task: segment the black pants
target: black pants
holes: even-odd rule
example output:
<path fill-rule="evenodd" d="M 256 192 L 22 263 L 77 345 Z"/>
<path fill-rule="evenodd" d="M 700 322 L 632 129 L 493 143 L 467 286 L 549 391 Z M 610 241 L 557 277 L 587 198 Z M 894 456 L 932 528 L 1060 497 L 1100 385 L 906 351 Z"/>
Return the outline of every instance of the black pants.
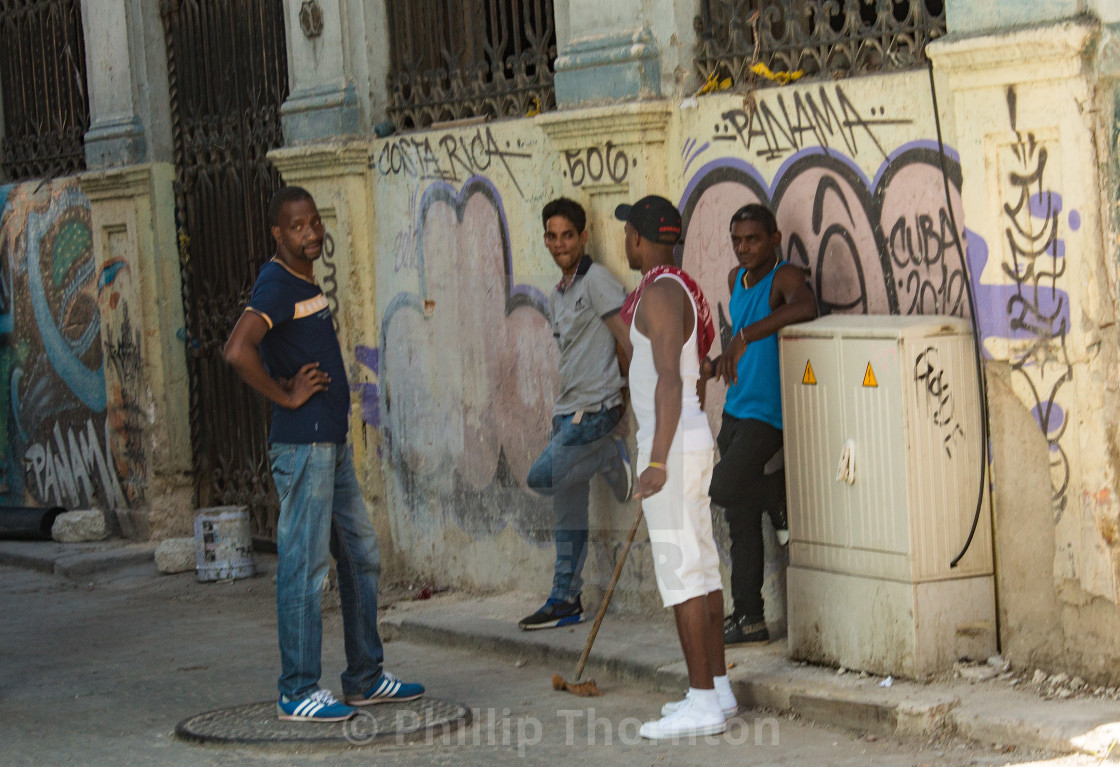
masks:
<path fill-rule="evenodd" d="M 729 527 L 731 567 L 731 589 L 735 612 L 747 617 L 749 622 L 763 621 L 764 616 L 762 592 L 764 572 L 764 552 L 761 521 L 763 512 L 785 502 L 784 469 L 768 476 L 763 468 L 783 445 L 783 431 L 761 421 L 735 418 L 724 411 L 717 441 L 721 458 L 714 468 L 710 489 L 711 500 L 724 508 Z"/>

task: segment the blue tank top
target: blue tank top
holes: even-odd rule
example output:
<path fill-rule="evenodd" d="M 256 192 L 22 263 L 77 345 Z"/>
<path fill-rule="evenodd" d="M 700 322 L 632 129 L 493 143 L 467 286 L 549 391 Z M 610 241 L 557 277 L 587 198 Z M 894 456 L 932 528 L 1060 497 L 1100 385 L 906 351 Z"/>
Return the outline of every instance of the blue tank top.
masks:
<path fill-rule="evenodd" d="M 724 410 L 735 418 L 759 420 L 782 430 L 782 418 L 777 333 L 759 340 L 751 342 L 740 359 L 737 368 L 738 382 L 728 390 Z M 732 323 L 732 331 L 737 334 L 741 329 L 771 314 L 770 297 L 773 280 L 783 261 L 779 260 L 771 271 L 754 286 L 747 288 L 743 286 L 745 269 L 738 270 L 728 309 Z"/>

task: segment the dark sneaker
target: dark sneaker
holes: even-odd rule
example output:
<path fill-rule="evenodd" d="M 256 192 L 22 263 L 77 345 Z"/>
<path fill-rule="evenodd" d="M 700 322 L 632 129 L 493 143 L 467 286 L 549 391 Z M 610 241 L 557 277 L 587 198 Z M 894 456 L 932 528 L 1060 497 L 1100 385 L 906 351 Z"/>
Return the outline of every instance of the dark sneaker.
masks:
<path fill-rule="evenodd" d="M 383 671 L 381 676 L 371 688 L 359 695 L 347 696 L 346 703 L 352 706 L 364 706 L 381 703 L 410 701 L 421 697 L 426 690 L 421 684 L 403 682 L 387 671 Z"/>
<path fill-rule="evenodd" d="M 766 510 L 774 527 L 779 544 L 784 546 L 788 544 L 790 538 L 788 527 L 788 520 L 786 504 L 783 499 L 778 506 Z"/>
<path fill-rule="evenodd" d="M 764 621 L 748 622 L 747 617 L 737 614 L 733 614 L 724 619 L 724 646 L 737 645 L 760 645 L 769 643 L 769 633 Z"/>
<path fill-rule="evenodd" d="M 627 502 L 631 497 L 633 490 L 633 473 L 626 443 L 619 435 L 611 436 L 618 454 L 613 456 L 609 467 L 603 470 L 603 475 L 617 500 L 621 503 Z"/>
<path fill-rule="evenodd" d="M 580 623 L 583 610 L 580 598 L 578 595 L 571 603 L 560 600 L 549 599 L 542 608 L 533 614 L 521 620 L 517 625 L 523 630 L 532 630 L 566 626 Z"/>
<path fill-rule="evenodd" d="M 297 699 L 291 699 L 286 696 L 281 696 L 277 703 L 278 719 L 285 721 L 301 721 L 328 722 L 343 721 L 351 718 L 357 713 L 355 709 L 336 700 L 328 690 L 319 689 L 305 697 Z"/>

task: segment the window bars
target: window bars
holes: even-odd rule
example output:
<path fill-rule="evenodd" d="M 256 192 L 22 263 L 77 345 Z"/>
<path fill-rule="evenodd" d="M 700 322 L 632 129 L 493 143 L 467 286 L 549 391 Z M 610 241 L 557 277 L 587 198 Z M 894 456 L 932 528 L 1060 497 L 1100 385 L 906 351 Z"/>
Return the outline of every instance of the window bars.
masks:
<path fill-rule="evenodd" d="M 556 56 L 556 38 L 552 0 L 389 0 L 387 6 L 391 45 L 391 68 L 387 80 L 390 105 L 387 113 L 400 130 L 426 127 L 433 123 L 475 117 L 521 116 L 554 108 L 553 67 Z"/>
<path fill-rule="evenodd" d="M 695 63 L 702 82 L 712 75 L 730 76 L 736 85 L 747 83 L 752 65 L 762 63 L 773 72 L 802 72 L 808 76 L 843 77 L 915 68 L 925 64 L 925 44 L 946 32 L 945 0 L 701 0 L 701 11 L 694 21 L 698 37 Z"/>
<path fill-rule="evenodd" d="M 89 127 L 89 117 L 84 40 L 79 0 L 0 0 L 0 94 L 3 100 L 3 129 L 0 144 L 0 179 L 11 181 L 34 178 L 49 178 L 81 171 L 85 168 L 84 137 Z"/>

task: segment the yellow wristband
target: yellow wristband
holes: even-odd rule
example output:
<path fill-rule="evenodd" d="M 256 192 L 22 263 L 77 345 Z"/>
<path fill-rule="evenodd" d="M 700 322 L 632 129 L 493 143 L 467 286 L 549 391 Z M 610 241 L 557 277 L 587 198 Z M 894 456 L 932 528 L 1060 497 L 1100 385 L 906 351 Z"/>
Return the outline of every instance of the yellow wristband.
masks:
<path fill-rule="evenodd" d="M 659 468 L 664 470 L 666 467 L 665 463 L 652 461 L 648 465 L 649 468 Z"/>

